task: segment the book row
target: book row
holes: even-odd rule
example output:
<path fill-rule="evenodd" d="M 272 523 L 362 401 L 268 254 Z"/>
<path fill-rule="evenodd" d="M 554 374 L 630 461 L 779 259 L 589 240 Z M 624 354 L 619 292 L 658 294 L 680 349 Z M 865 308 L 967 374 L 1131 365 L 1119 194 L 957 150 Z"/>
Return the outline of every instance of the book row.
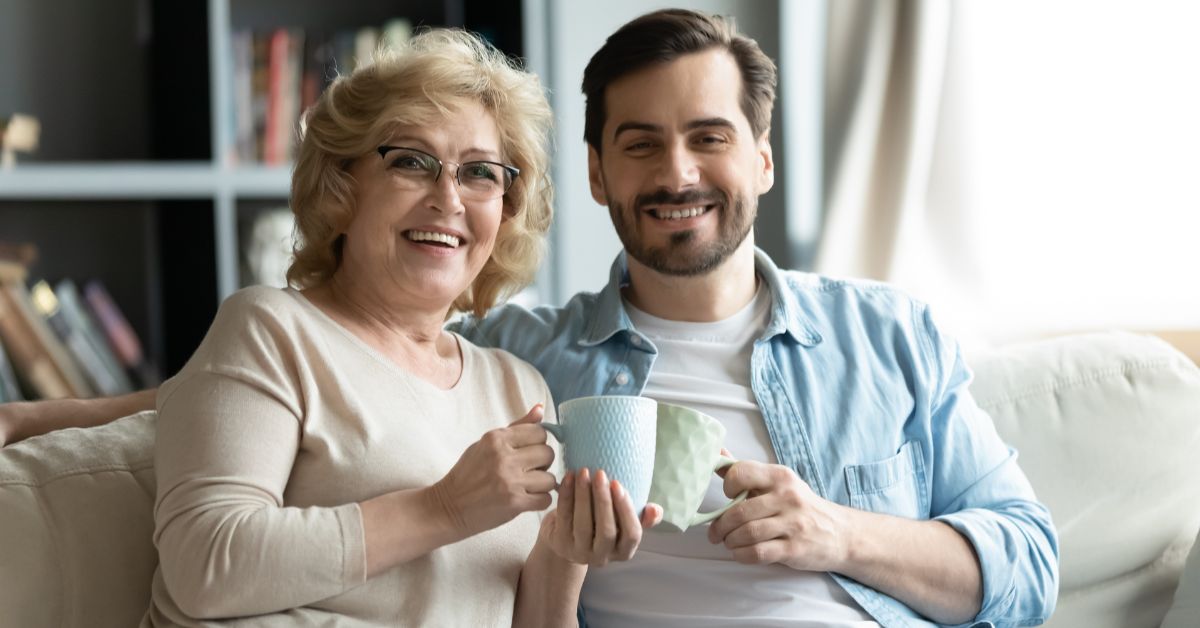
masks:
<path fill-rule="evenodd" d="M 69 278 L 52 285 L 44 280 L 29 282 L 25 265 L 11 261 L 0 261 L 0 403 L 31 399 L 78 398 L 116 395 L 158 385 L 160 377 L 145 354 L 134 330 L 103 284 L 96 280 L 86 282 L 81 289 Z"/>
<path fill-rule="evenodd" d="M 398 18 L 388 22 L 380 28 L 370 27 L 326 33 L 305 31 L 299 28 L 279 28 L 267 31 L 237 30 L 231 36 L 233 78 L 231 123 L 235 163 L 262 163 L 275 166 L 291 163 L 297 140 L 300 117 L 338 75 L 351 73 L 357 65 L 369 63 L 378 51 L 402 45 L 410 36 L 412 28 L 409 20 Z"/>

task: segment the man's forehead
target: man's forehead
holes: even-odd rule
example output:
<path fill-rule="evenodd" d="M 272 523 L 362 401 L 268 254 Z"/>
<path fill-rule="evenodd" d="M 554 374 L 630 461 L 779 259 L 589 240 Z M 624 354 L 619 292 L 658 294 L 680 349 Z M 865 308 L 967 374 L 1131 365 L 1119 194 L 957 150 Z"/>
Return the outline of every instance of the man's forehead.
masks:
<path fill-rule="evenodd" d="M 732 55 L 720 48 L 685 55 L 673 60 L 642 68 L 612 82 L 605 91 L 605 133 L 610 136 L 618 126 L 639 125 L 657 126 L 664 130 L 687 130 L 704 121 L 727 121 L 740 130 L 750 126 L 740 105 L 741 74 Z"/>

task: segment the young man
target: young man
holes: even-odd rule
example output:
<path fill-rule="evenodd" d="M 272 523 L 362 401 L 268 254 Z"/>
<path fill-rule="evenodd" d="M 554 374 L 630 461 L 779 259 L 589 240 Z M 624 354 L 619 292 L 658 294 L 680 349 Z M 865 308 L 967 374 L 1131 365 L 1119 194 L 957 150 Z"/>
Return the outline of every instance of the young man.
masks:
<path fill-rule="evenodd" d="M 741 460 L 709 488 L 705 510 L 747 489 L 751 496 L 710 524 L 681 534 L 648 532 L 632 560 L 589 570 L 580 595 L 581 617 L 589 626 L 917 626 L 935 624 L 1030 625 L 1047 620 L 1056 604 L 1058 547 L 1051 520 L 986 415 L 976 407 L 966 388 L 971 376 L 954 343 L 939 331 L 925 306 L 880 283 L 838 281 L 779 269 L 753 244 L 757 199 L 773 185 L 773 161 L 768 139 L 776 76 L 774 63 L 724 19 L 687 11 L 662 10 L 637 18 L 614 33 L 590 61 L 583 79 L 592 196 L 609 211 L 624 247 L 602 292 L 578 294 L 563 308 L 509 306 L 459 325 L 459 331 L 478 344 L 503 348 L 534 364 L 545 376 L 557 401 L 597 394 L 641 395 L 694 407 L 719 419 L 728 428 L 727 447 Z"/>
<path fill-rule="evenodd" d="M 723 19 L 670 9 L 640 17 L 618 30 L 592 58 L 583 76 L 592 196 L 608 209 L 624 246 L 601 293 L 576 295 L 564 308 L 506 308 L 462 327 L 473 341 L 505 348 L 539 367 L 558 401 L 592 394 L 638 394 L 698 408 L 726 424 L 728 448 L 740 459 L 705 498 L 710 508 L 749 488 L 752 496 L 713 522 L 680 535 L 648 532 L 633 560 L 589 571 L 580 598 L 590 626 L 829 626 L 957 624 L 975 621 L 1006 625 L 1039 624 L 1051 615 L 1057 596 L 1057 539 L 1048 515 L 986 415 L 976 407 L 966 388 L 971 376 L 953 343 L 937 330 L 926 307 L 881 284 L 837 281 L 778 269 L 753 243 L 757 200 L 774 182 L 769 133 L 776 69 L 760 49 Z"/>

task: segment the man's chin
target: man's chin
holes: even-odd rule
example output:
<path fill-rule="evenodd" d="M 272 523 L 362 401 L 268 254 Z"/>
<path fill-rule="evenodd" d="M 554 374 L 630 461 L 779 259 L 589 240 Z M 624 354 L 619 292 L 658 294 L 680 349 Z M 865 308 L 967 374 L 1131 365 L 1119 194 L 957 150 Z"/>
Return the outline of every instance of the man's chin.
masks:
<path fill-rule="evenodd" d="M 683 277 L 690 277 L 704 274 L 721 265 L 733 253 L 720 246 L 680 246 L 676 245 L 667 250 L 657 248 L 643 251 L 630 252 L 631 256 L 644 266 L 660 274 Z"/>

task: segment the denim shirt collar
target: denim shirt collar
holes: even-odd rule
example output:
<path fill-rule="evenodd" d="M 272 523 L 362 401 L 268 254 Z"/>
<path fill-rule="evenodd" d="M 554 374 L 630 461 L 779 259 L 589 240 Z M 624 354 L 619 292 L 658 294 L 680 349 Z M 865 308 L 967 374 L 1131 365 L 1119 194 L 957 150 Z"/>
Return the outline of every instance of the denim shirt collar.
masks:
<path fill-rule="evenodd" d="M 793 291 L 784 288 L 788 280 L 765 252 L 756 247 L 755 252 L 756 271 L 766 282 L 772 296 L 772 304 L 770 320 L 759 341 L 765 341 L 783 333 L 796 343 L 811 347 L 821 342 L 822 338 L 811 322 L 813 317 L 807 315 Z M 604 342 L 621 332 L 628 334 L 637 334 L 624 308 L 621 289 L 630 283 L 626 255 L 623 250 L 618 254 L 611 267 L 609 281 L 598 296 L 594 316 L 584 330 L 577 343 L 582 346 L 593 346 Z"/>

